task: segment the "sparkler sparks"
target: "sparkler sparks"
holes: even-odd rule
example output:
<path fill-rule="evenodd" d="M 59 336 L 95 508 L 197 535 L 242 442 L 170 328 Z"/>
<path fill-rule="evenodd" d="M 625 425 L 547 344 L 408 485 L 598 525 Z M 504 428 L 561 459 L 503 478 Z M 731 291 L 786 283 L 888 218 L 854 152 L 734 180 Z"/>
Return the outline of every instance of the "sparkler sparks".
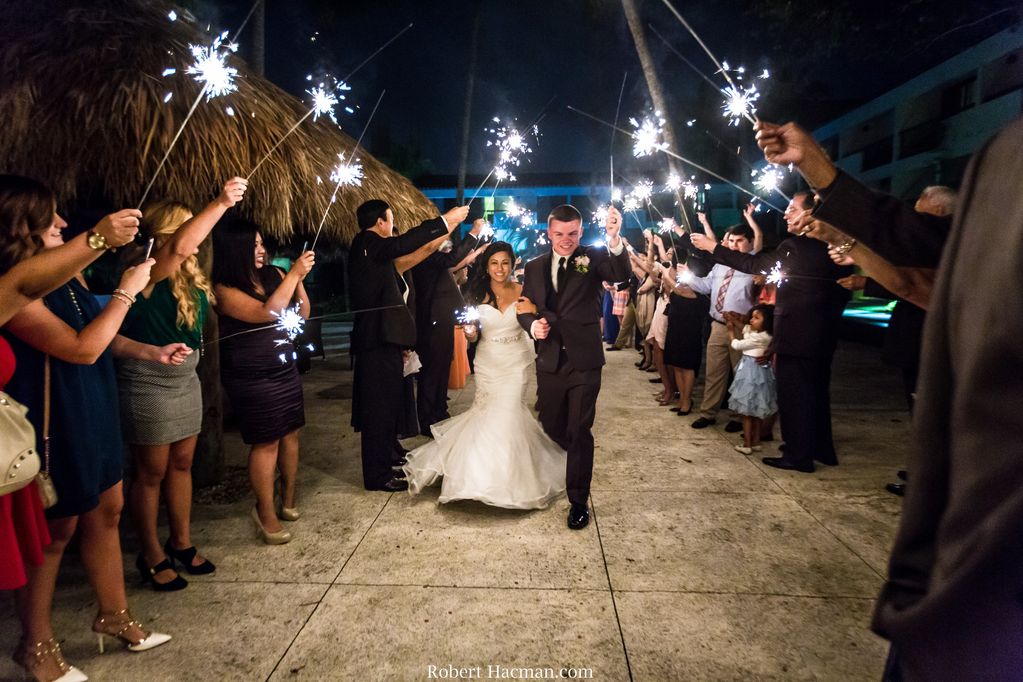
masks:
<path fill-rule="evenodd" d="M 480 230 L 478 237 L 479 241 L 481 241 L 489 239 L 493 239 L 495 234 L 493 227 L 489 221 L 484 221 L 484 223 Z"/>
<path fill-rule="evenodd" d="M 786 276 L 782 269 L 780 261 L 776 261 L 774 266 L 769 273 L 762 272 L 761 274 L 767 275 L 766 280 L 766 284 L 772 284 L 777 286 L 781 286 L 785 280 Z"/>
<path fill-rule="evenodd" d="M 469 306 L 458 312 L 456 318 L 459 324 L 464 325 L 478 325 L 480 318 L 479 310 L 473 306 Z"/>
<path fill-rule="evenodd" d="M 671 172 L 667 179 L 664 186 L 664 191 L 673 193 L 680 190 L 683 182 L 680 176 L 677 173 Z"/>
<path fill-rule="evenodd" d="M 498 124 L 485 130 L 492 137 L 485 142 L 487 147 L 496 146 L 498 150 L 498 160 L 494 172 L 499 181 L 507 180 L 512 181 L 517 180 L 510 168 L 514 166 L 519 166 L 522 158 L 532 153 L 533 150 L 525 136 L 521 133 L 510 123 L 502 125 L 500 118 L 494 117 L 491 122 Z M 534 125 L 532 129 L 534 136 L 539 137 L 538 127 Z"/>
<path fill-rule="evenodd" d="M 640 203 L 649 201 L 653 193 L 653 182 L 648 180 L 641 180 L 635 184 L 630 194 Z"/>
<path fill-rule="evenodd" d="M 754 169 L 751 172 L 754 186 L 763 193 L 768 194 L 778 190 L 780 182 L 785 179 L 785 173 L 781 168 L 773 164 L 769 164 L 765 168 L 760 170 Z"/>
<path fill-rule="evenodd" d="M 658 111 L 651 117 L 646 117 L 640 122 L 633 118 L 629 118 L 630 122 L 636 130 L 632 135 L 634 140 L 633 153 L 636 158 L 645 156 L 667 149 L 667 144 L 662 138 L 664 131 L 665 120 Z"/>
<path fill-rule="evenodd" d="M 725 97 L 722 107 L 724 117 L 731 119 L 729 124 L 738 126 L 740 119 L 745 118 L 752 120 L 757 110 L 755 104 L 760 96 L 755 84 L 747 88 L 736 85 L 721 89 Z"/>
<path fill-rule="evenodd" d="M 660 222 L 660 233 L 664 234 L 668 233 L 672 231 L 675 225 L 675 221 L 671 218 L 663 218 Z"/>
<path fill-rule="evenodd" d="M 300 300 L 291 307 L 287 307 L 279 311 L 271 311 L 271 313 L 277 320 L 273 328 L 285 334 L 286 338 L 282 339 L 278 339 L 274 342 L 279 346 L 292 342 L 304 331 L 305 320 L 301 315 L 299 311 L 302 302 Z"/>
<path fill-rule="evenodd" d="M 226 61 L 229 52 L 237 51 L 237 43 L 223 43 L 228 34 L 226 31 L 213 40 L 213 44 L 207 47 L 193 45 L 189 46 L 195 61 L 186 71 L 189 75 L 193 75 L 197 81 L 203 84 L 203 90 L 208 101 L 214 98 L 237 90 L 234 80 L 238 73 L 237 69 L 227 65 Z M 221 47 L 226 48 L 227 52 L 221 52 Z"/>
<path fill-rule="evenodd" d="M 312 98 L 313 105 L 312 109 L 314 121 L 318 120 L 319 116 L 327 116 L 337 125 L 337 120 L 334 108 L 346 97 L 340 92 L 351 90 L 350 86 L 343 82 L 337 82 L 333 89 L 327 89 L 324 83 L 306 91 Z"/>
<path fill-rule="evenodd" d="M 340 161 L 338 165 L 333 168 L 329 177 L 338 187 L 343 186 L 361 186 L 364 177 L 362 164 L 357 158 L 348 163 L 344 161 L 344 153 L 339 153 L 338 157 Z M 336 192 L 331 201 L 336 201 Z"/>
<path fill-rule="evenodd" d="M 606 223 L 607 218 L 609 214 L 609 206 L 605 205 L 601 205 L 592 213 L 592 222 L 602 225 Z"/>

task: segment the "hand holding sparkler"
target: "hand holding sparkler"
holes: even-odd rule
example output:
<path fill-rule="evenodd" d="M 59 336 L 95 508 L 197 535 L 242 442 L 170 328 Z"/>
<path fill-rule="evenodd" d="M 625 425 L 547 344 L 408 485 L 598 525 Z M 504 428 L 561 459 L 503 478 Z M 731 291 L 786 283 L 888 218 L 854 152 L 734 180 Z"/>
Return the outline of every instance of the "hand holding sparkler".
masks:
<path fill-rule="evenodd" d="M 290 272 L 294 273 L 300 280 L 304 280 L 315 265 L 315 253 L 312 251 L 305 251 L 293 262 Z"/>
<path fill-rule="evenodd" d="M 765 159 L 770 162 L 781 165 L 794 164 L 810 185 L 816 188 L 829 187 L 837 175 L 837 170 L 826 154 L 809 133 L 795 123 L 790 122 L 783 125 L 779 125 L 758 120 L 755 126 L 757 144 L 764 151 Z"/>
<path fill-rule="evenodd" d="M 462 326 L 463 332 L 469 342 L 474 342 L 478 339 L 479 333 L 478 327 L 474 324 L 466 324 Z"/>
<path fill-rule="evenodd" d="M 242 200 L 247 189 L 248 181 L 244 178 L 236 176 L 230 179 L 224 186 L 217 200 L 223 206 L 228 209 L 232 207 Z"/>
<path fill-rule="evenodd" d="M 447 229 L 448 233 L 452 232 L 455 228 L 465 221 L 468 215 L 469 205 L 459 206 L 451 209 L 442 216 L 447 224 Z"/>
<path fill-rule="evenodd" d="M 138 232 L 142 212 L 136 209 L 123 209 L 117 212 L 104 217 L 93 227 L 92 231 L 101 236 L 109 247 L 120 247 L 132 241 Z"/>
<path fill-rule="evenodd" d="M 177 366 L 183 364 L 188 357 L 194 351 L 184 343 L 173 343 L 159 347 L 152 347 L 153 351 L 153 355 L 152 360 L 164 365 Z"/>
<path fill-rule="evenodd" d="M 697 233 L 693 233 L 690 238 L 694 247 L 709 252 L 713 252 L 717 244 L 716 240 L 710 238 L 705 235 Z"/>
<path fill-rule="evenodd" d="M 157 260 L 150 258 L 137 265 L 129 268 L 125 270 L 120 280 L 118 288 L 122 290 L 132 297 L 137 296 L 141 291 L 145 289 L 149 282 L 152 268 Z"/>

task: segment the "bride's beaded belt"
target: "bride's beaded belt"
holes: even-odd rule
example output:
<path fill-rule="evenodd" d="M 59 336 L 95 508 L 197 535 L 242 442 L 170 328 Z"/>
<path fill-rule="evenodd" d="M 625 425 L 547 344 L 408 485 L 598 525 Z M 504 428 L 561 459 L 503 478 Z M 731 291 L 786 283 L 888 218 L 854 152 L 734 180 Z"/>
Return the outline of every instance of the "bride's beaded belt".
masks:
<path fill-rule="evenodd" d="M 484 338 L 483 341 L 506 344 L 516 342 L 521 340 L 524 336 L 524 332 L 520 332 L 517 334 L 512 336 L 492 338 Z"/>

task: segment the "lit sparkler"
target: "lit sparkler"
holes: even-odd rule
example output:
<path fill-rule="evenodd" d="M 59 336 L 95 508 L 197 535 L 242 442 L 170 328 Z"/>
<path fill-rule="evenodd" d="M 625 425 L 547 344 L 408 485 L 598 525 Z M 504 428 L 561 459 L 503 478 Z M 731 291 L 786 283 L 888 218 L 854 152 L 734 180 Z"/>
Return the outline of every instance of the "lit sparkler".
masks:
<path fill-rule="evenodd" d="M 767 275 L 766 280 L 766 284 L 772 284 L 777 286 L 781 286 L 785 280 L 786 277 L 782 269 L 780 261 L 776 261 L 775 265 L 772 268 L 769 273 L 762 272 L 761 274 Z"/>
<path fill-rule="evenodd" d="M 745 118 L 751 121 L 755 121 L 754 116 L 757 110 L 755 103 L 760 96 L 755 84 L 747 88 L 737 85 L 731 85 L 721 90 L 725 97 L 722 107 L 724 117 L 731 119 L 729 124 L 738 126 L 741 119 Z"/>
<path fill-rule="evenodd" d="M 675 223 L 674 219 L 670 218 L 663 218 L 660 222 L 660 233 L 665 234 L 670 232 L 674 229 Z"/>
<path fill-rule="evenodd" d="M 478 237 L 479 241 L 485 241 L 483 240 L 493 239 L 495 234 L 493 227 L 489 221 L 484 221 L 484 223 L 480 230 Z"/>
<path fill-rule="evenodd" d="M 457 313 L 456 318 L 459 324 L 464 325 L 478 325 L 480 320 L 480 314 L 478 309 L 474 306 L 468 306 Z"/>
<path fill-rule="evenodd" d="M 345 155 L 343 152 L 338 154 L 339 162 L 332 170 L 329 177 L 338 187 L 345 186 L 361 186 L 364 176 L 362 164 L 357 158 L 347 162 L 344 159 Z M 336 191 L 331 200 L 332 204 L 336 199 Z"/>
<path fill-rule="evenodd" d="M 197 81 L 203 84 L 203 91 L 207 101 L 211 100 L 217 97 L 237 90 L 234 80 L 238 73 L 236 69 L 227 65 L 226 60 L 229 52 L 235 52 L 238 47 L 236 43 L 222 43 L 229 33 L 225 31 L 213 41 L 211 45 L 206 47 L 194 45 L 188 46 L 196 61 L 186 69 L 186 73 L 194 76 Z M 221 46 L 226 48 L 227 52 L 221 52 Z"/>
<path fill-rule="evenodd" d="M 605 205 L 601 205 L 592 213 L 592 222 L 602 225 L 606 223 L 609 213 L 609 206 Z"/>
<path fill-rule="evenodd" d="M 636 130 L 632 134 L 634 142 L 633 153 L 635 157 L 645 156 L 667 149 L 667 143 L 663 141 L 665 119 L 661 116 L 660 112 L 655 112 L 653 117 L 644 117 L 641 123 L 634 118 L 628 119 Z"/>
<path fill-rule="evenodd" d="M 680 176 L 677 173 L 671 172 L 665 182 L 664 191 L 674 193 L 679 191 L 682 187 L 683 182 Z"/>
<path fill-rule="evenodd" d="M 630 194 L 638 200 L 641 203 L 649 201 L 651 199 L 653 192 L 653 182 L 648 180 L 641 180 L 635 184 Z"/>
<path fill-rule="evenodd" d="M 286 338 L 275 340 L 276 345 L 280 346 L 292 342 L 303 333 L 304 329 L 305 320 L 301 315 L 299 311 L 302 302 L 300 300 L 291 307 L 286 307 L 280 311 L 271 311 L 271 313 L 277 320 L 274 326 L 274 329 L 283 333 Z"/>
<path fill-rule="evenodd" d="M 473 201 L 492 176 L 496 178 L 498 182 L 507 181 L 516 181 L 516 177 L 511 169 L 520 165 L 521 160 L 533 152 L 526 136 L 511 124 L 502 125 L 500 117 L 495 117 L 491 120 L 494 125 L 484 130 L 489 135 L 485 147 L 496 147 L 498 152 L 497 162 L 471 197 L 469 203 Z M 530 128 L 532 135 L 538 140 L 540 135 L 538 126 L 534 123 Z"/>
<path fill-rule="evenodd" d="M 784 172 L 779 168 L 773 164 L 769 164 L 765 169 L 761 170 L 753 169 L 751 172 L 754 186 L 761 191 L 768 194 L 778 190 L 779 184 L 784 178 Z"/>
<path fill-rule="evenodd" d="M 694 283 L 695 277 L 692 272 L 687 269 L 677 273 L 676 282 L 678 286 L 689 286 Z"/>

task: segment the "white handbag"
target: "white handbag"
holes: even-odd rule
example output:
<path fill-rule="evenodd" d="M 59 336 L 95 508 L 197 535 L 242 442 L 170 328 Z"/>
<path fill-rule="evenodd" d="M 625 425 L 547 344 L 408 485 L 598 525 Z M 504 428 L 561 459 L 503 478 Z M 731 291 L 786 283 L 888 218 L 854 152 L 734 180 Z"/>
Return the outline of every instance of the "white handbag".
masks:
<path fill-rule="evenodd" d="M 0 476 L 0 496 L 7 495 L 28 485 L 36 477 L 40 470 L 40 457 L 35 449 L 36 441 L 33 426 L 26 417 L 27 408 L 11 398 L 6 393 L 0 392 Z"/>

